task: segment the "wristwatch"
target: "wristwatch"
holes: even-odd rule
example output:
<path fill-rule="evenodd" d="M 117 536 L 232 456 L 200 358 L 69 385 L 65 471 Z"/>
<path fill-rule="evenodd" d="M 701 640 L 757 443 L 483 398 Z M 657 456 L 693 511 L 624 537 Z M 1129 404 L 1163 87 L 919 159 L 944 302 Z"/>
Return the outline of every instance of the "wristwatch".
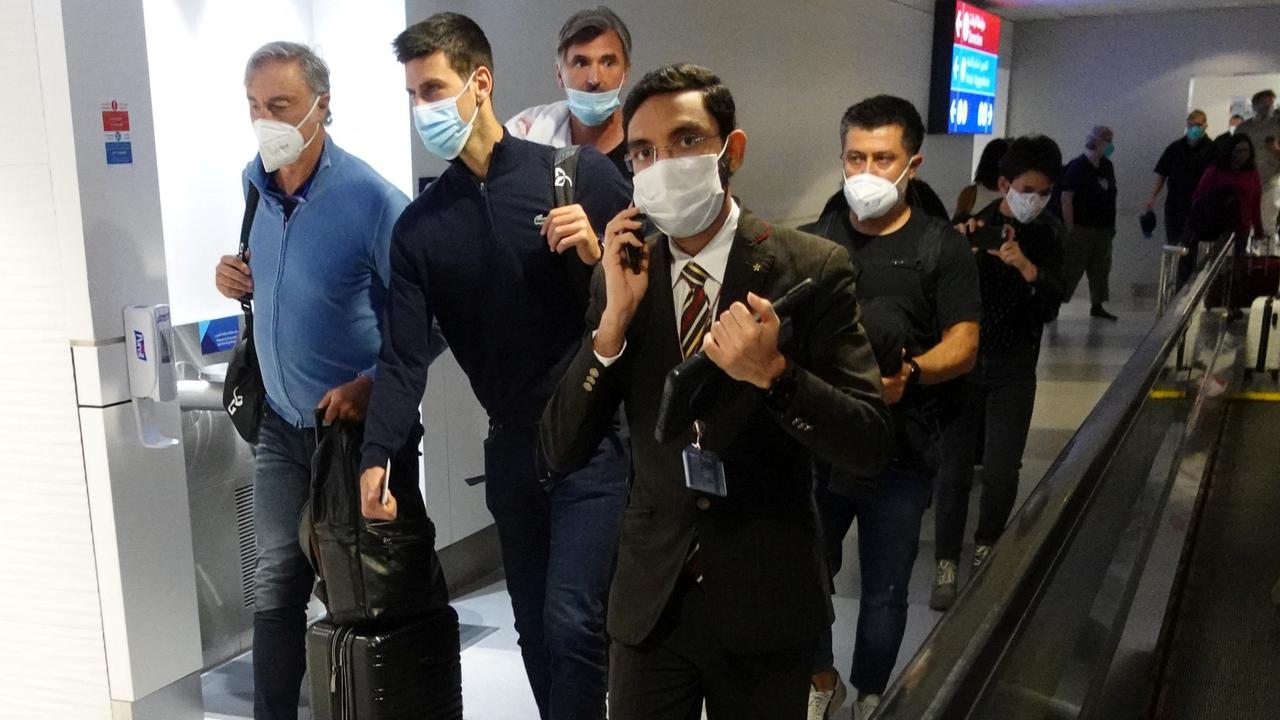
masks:
<path fill-rule="evenodd" d="M 909 357 L 904 359 L 904 362 L 909 366 L 909 374 L 906 383 L 908 387 L 916 385 L 920 383 L 921 370 L 915 359 Z"/>
<path fill-rule="evenodd" d="M 776 412 L 785 413 L 790 406 L 798 387 L 798 379 L 796 367 L 788 360 L 786 369 L 772 383 L 765 396 L 765 402 L 768 407 Z"/>

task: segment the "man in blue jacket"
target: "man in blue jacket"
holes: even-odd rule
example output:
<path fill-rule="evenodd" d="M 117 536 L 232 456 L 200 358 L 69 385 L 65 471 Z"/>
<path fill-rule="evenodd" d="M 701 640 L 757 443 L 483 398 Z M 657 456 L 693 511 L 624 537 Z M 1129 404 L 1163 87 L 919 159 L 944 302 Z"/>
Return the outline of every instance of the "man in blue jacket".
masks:
<path fill-rule="evenodd" d="M 484 33 L 470 18 L 454 13 L 440 13 L 407 29 L 393 43 L 404 67 L 416 128 L 427 150 L 452 164 L 405 212 L 394 229 L 391 256 L 392 276 L 378 374 L 366 426 L 361 478 L 366 518 L 393 518 L 396 501 L 381 502 L 379 488 L 387 458 L 402 443 L 416 420 L 426 381 L 429 327 L 435 318 L 491 421 L 485 447 L 486 500 L 496 522 L 525 667 L 541 717 L 586 720 L 604 717 L 606 643 L 603 632 L 604 602 L 626 496 L 629 455 L 616 433 L 609 433 L 584 468 L 551 479 L 539 471 L 536 424 L 583 336 L 591 270 L 601 257 L 599 231 L 630 202 L 630 190 L 613 164 L 591 146 L 582 148 L 575 179 L 554 175 L 554 148 L 517 139 L 504 131 L 492 108 L 494 83 L 492 53 Z M 555 207 L 554 182 L 574 182 L 576 204 Z"/>
<path fill-rule="evenodd" d="M 254 52 L 246 67 L 245 86 L 260 153 L 244 170 L 244 188 L 254 187 L 260 193 L 245 261 L 233 255 L 223 257 L 216 270 L 216 286 L 224 296 L 238 300 L 249 292 L 255 295 L 255 344 L 267 397 L 256 455 L 254 501 L 256 544 L 253 652 L 256 720 L 293 720 L 297 715 L 301 679 L 305 670 L 304 641 L 307 603 L 313 587 L 313 573 L 297 542 L 298 521 L 309 492 L 316 408 L 324 410 L 326 419 L 360 420 L 368 403 L 381 339 L 379 322 L 390 276 L 389 251 L 392 226 L 409 200 L 362 160 L 341 150 L 328 135 L 330 89 L 327 65 L 304 45 L 274 41 Z"/>

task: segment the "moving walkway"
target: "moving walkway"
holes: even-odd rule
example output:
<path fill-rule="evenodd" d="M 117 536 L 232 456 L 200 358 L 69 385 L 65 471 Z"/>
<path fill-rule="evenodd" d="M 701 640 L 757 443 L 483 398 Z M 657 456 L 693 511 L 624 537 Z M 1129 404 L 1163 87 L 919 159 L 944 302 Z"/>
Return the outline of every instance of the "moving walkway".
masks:
<path fill-rule="evenodd" d="M 971 581 L 885 696 L 875 719 L 969 718 L 1017 719 L 1116 718 L 1280 718 L 1280 620 L 1270 595 L 1280 573 L 1280 396 L 1270 375 L 1248 373 L 1242 351 L 1244 324 L 1221 310 L 1202 307 L 1212 285 L 1230 282 L 1232 242 L 1229 238 L 1181 292 L 1162 282 L 1161 315 L 1113 384 L 1014 517 L 983 571 Z"/>

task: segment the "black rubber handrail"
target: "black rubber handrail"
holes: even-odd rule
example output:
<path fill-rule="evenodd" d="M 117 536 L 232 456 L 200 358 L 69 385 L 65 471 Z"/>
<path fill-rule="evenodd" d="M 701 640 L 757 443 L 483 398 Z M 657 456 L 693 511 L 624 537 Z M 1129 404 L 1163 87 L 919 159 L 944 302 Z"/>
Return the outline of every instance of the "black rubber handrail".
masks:
<path fill-rule="evenodd" d="M 1089 498 L 1162 371 L 1167 360 L 1212 283 L 1233 254 L 1234 237 L 1227 239 L 1204 271 L 1174 297 L 1174 310 L 1160 317 L 1005 530 L 982 573 L 975 576 L 886 693 L 875 717 L 879 720 L 917 720 L 966 717 L 1032 607 L 1041 586 L 1045 583 Z"/>

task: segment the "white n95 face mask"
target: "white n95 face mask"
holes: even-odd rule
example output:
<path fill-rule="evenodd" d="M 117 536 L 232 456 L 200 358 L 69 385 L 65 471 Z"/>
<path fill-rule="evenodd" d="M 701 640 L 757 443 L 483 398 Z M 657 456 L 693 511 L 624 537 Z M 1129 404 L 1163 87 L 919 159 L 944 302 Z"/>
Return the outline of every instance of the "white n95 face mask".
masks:
<path fill-rule="evenodd" d="M 899 202 L 902 192 L 898 186 L 911 168 L 909 163 L 897 179 L 893 182 L 872 174 L 868 171 L 847 177 L 844 184 L 844 195 L 854 215 L 861 221 L 876 219 L 883 216 Z"/>
<path fill-rule="evenodd" d="M 299 129 L 317 108 L 320 96 L 317 96 L 307 113 L 296 126 L 285 122 L 268 119 L 258 119 L 253 121 L 253 128 L 258 144 L 261 158 L 265 171 L 269 173 L 297 161 L 303 151 L 318 135 L 319 129 L 318 125 L 310 139 L 304 140 Z"/>
<path fill-rule="evenodd" d="M 1037 218 L 1049 203 L 1049 197 L 1035 192 L 1021 192 L 1010 189 L 1006 196 L 1009 205 L 1015 219 L 1022 224 L 1028 224 Z"/>
<path fill-rule="evenodd" d="M 720 162 L 728 143 L 717 155 L 706 154 L 660 160 L 635 175 L 633 198 L 636 206 L 645 213 L 659 230 L 670 237 L 685 238 L 698 234 L 711 225 L 723 207 L 725 191 L 721 178 Z"/>

